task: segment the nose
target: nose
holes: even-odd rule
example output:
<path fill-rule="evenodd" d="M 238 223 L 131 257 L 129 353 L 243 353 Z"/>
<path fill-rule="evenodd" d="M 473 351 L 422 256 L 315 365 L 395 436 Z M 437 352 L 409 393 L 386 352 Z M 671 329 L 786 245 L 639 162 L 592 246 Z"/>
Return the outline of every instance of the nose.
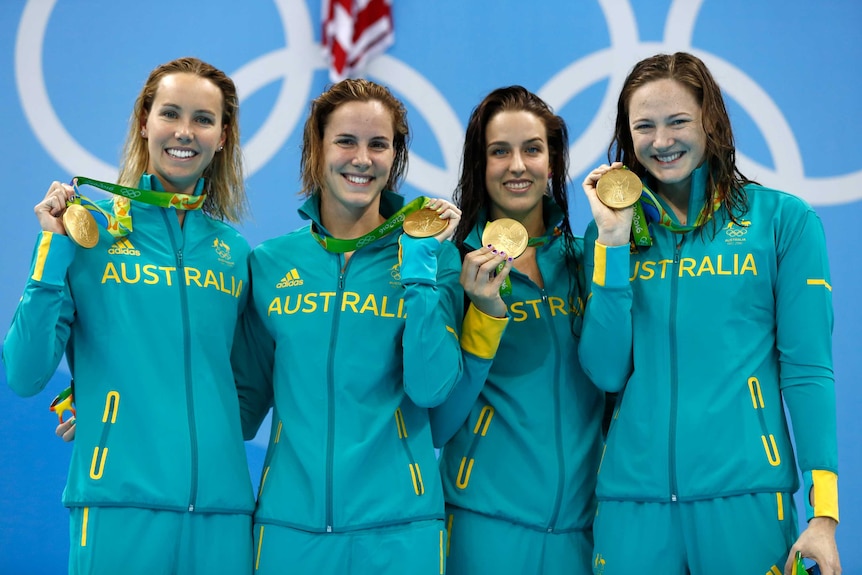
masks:
<path fill-rule="evenodd" d="M 658 150 L 661 150 L 669 148 L 673 145 L 675 141 L 672 133 L 670 129 L 665 127 L 660 126 L 656 128 L 653 144 L 653 147 Z"/>
<path fill-rule="evenodd" d="M 187 122 L 181 122 L 177 128 L 175 132 L 175 138 L 180 141 L 187 142 L 191 141 L 193 137 L 191 128 Z"/>
<path fill-rule="evenodd" d="M 352 161 L 352 165 L 356 167 L 361 169 L 365 169 L 369 167 L 371 163 L 367 147 L 365 146 L 359 145 Z"/>
<path fill-rule="evenodd" d="M 525 165 L 522 157 L 520 151 L 514 151 L 511 156 L 509 171 L 514 175 L 521 175 L 525 170 Z"/>

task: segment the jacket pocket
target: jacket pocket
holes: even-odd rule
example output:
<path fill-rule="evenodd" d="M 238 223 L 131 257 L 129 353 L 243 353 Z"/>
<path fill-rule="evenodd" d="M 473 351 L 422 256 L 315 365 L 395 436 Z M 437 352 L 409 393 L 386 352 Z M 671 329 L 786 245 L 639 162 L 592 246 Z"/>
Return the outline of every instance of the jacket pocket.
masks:
<path fill-rule="evenodd" d="M 774 435 L 769 432 L 764 412 L 766 408 L 760 383 L 757 377 L 752 376 L 748 378 L 748 386 L 751 397 L 752 405 L 757 414 L 759 420 L 761 431 L 761 435 L 760 439 L 767 459 L 770 465 L 777 468 L 781 463 L 781 458 L 777 444 Z"/>
<path fill-rule="evenodd" d="M 473 429 L 473 437 L 466 455 L 461 458 L 455 484 L 458 489 L 467 489 L 475 460 L 475 453 L 482 438 L 486 436 L 495 413 L 494 408 L 489 405 L 485 405 L 480 412 Z"/>
<path fill-rule="evenodd" d="M 102 420 L 102 433 L 98 444 L 94 448 L 90 468 L 89 477 L 94 480 L 100 480 L 103 476 L 109 452 L 107 445 L 111 428 L 115 424 L 117 420 L 120 402 L 120 395 L 118 391 L 113 390 L 106 393 L 105 404 Z"/>
<path fill-rule="evenodd" d="M 395 410 L 394 415 L 398 437 L 403 447 L 407 458 L 410 475 L 414 491 L 417 496 L 423 495 L 425 490 L 420 468 L 413 455 L 408 440 L 408 435 L 402 409 L 400 407 Z"/>

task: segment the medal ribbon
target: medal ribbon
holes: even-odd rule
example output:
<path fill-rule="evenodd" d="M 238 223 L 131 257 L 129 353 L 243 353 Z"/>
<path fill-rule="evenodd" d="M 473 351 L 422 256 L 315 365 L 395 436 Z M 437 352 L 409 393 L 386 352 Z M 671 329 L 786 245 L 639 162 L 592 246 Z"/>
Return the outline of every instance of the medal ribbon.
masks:
<path fill-rule="evenodd" d="M 528 239 L 527 247 L 538 247 L 550 242 L 551 238 L 561 235 L 561 232 L 558 227 L 554 227 L 542 236 Z M 504 280 L 500 288 L 500 293 L 501 297 L 511 295 L 512 288 L 510 279 L 508 275 Z M 498 273 L 503 270 L 506 262 L 498 263 L 497 272 Z"/>
<path fill-rule="evenodd" d="M 632 231 L 634 244 L 638 246 L 650 247 L 653 242 L 649 229 L 649 223 L 654 222 L 674 233 L 686 233 L 699 227 L 712 218 L 714 213 L 721 207 L 722 203 L 721 199 L 717 194 L 711 205 L 704 205 L 696 218 L 694 225 L 683 225 L 676 223 L 668 212 L 664 209 L 656 196 L 647 186 L 643 185 L 640 199 L 634 205 L 634 210 L 632 222 Z"/>
<path fill-rule="evenodd" d="M 133 188 L 80 176 L 73 178 L 71 184 L 75 190 L 75 195 L 70 201 L 87 209 L 97 222 L 108 230 L 113 237 L 122 237 L 133 231 L 131 212 L 131 206 L 128 200 L 133 199 L 153 206 L 183 210 L 196 210 L 201 208 L 206 198 L 206 194 L 198 195 L 165 192 Z M 91 200 L 78 192 L 78 185 L 89 185 L 119 196 L 125 199 L 115 198 L 111 213 L 105 210 L 97 205 Z"/>
<path fill-rule="evenodd" d="M 353 239 L 342 239 L 320 235 L 313 230 L 313 225 L 310 232 L 314 239 L 326 250 L 332 253 L 341 253 L 350 252 L 366 246 L 384 237 L 396 229 L 400 229 L 406 216 L 423 208 L 429 200 L 425 196 L 420 196 L 403 207 L 375 229 L 359 238 Z"/>

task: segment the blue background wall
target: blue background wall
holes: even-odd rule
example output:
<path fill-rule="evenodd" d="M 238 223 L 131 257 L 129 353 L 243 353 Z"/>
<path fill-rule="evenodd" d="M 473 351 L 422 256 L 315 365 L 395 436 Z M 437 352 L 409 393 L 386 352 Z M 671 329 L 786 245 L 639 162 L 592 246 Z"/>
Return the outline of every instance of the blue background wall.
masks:
<path fill-rule="evenodd" d="M 625 74 L 639 58 L 660 51 L 690 50 L 704 58 L 725 90 L 734 124 L 743 172 L 765 184 L 797 193 L 816 207 L 826 227 L 831 260 L 836 318 L 834 334 L 840 452 L 842 522 L 838 533 L 845 573 L 862 573 L 862 465 L 860 459 L 862 397 L 858 374 L 862 372 L 859 231 L 862 214 L 862 119 L 859 96 L 862 90 L 862 3 L 852 0 L 813 3 L 807 0 L 569 0 L 470 2 L 463 0 L 395 0 L 396 45 L 372 63 L 367 76 L 387 84 L 406 102 L 414 135 L 406 194 L 450 195 L 456 180 L 462 134 L 470 109 L 492 88 L 518 82 L 544 96 L 569 123 L 572 140 L 571 178 L 576 182 L 605 156 L 616 94 Z M 31 211 L 53 179 L 66 181 L 79 174 L 113 181 L 129 112 L 145 77 L 155 65 L 183 55 L 196 55 L 227 71 L 237 81 L 242 97 L 242 129 L 254 218 L 241 228 L 252 244 L 297 227 L 298 147 L 308 99 L 323 90 L 328 78 L 319 46 L 320 0 L 246 0 L 240 4 L 231 0 L 120 2 L 109 0 L 3 0 L 0 6 L 0 173 L 4 178 L 0 222 L 0 331 L 5 333 L 23 286 L 38 225 Z M 0 380 L 0 573 L 63 573 L 68 546 L 68 512 L 59 504 L 71 448 L 52 435 L 56 419 L 46 410 L 51 398 L 68 383 L 65 365 L 35 399 L 19 399 Z M 257 481 L 266 438 L 248 443 L 251 473 Z M 573 211 L 576 229 L 584 229 L 589 209 L 575 184 Z"/>

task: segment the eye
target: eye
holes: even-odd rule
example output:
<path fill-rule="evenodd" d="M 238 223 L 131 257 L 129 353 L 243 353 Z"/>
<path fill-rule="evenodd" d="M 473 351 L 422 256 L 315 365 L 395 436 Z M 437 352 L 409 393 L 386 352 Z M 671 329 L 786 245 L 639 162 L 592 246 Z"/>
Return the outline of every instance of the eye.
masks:
<path fill-rule="evenodd" d="M 504 148 L 498 147 L 494 147 L 489 150 L 489 155 L 493 157 L 500 157 L 506 155 L 508 152 L 508 150 Z"/>
<path fill-rule="evenodd" d="M 198 122 L 205 125 L 213 125 L 215 124 L 215 120 L 211 117 L 207 116 L 199 116 L 197 119 Z"/>
<path fill-rule="evenodd" d="M 381 140 L 375 140 L 370 143 L 369 147 L 376 150 L 388 150 L 390 147 L 388 142 Z"/>
<path fill-rule="evenodd" d="M 335 139 L 335 144 L 342 147 L 347 147 L 351 146 L 355 143 L 353 139 L 348 137 L 340 137 Z"/>
<path fill-rule="evenodd" d="M 540 154 L 542 151 L 541 147 L 540 147 L 536 145 L 531 145 L 526 148 L 526 153 L 535 155 L 536 154 Z"/>
<path fill-rule="evenodd" d="M 652 127 L 651 124 L 645 123 L 636 123 L 632 128 L 633 131 L 642 132 L 644 132 L 648 130 Z"/>
<path fill-rule="evenodd" d="M 178 115 L 176 111 L 171 109 L 164 109 L 161 113 L 162 116 L 167 118 L 174 119 L 178 117 Z"/>

